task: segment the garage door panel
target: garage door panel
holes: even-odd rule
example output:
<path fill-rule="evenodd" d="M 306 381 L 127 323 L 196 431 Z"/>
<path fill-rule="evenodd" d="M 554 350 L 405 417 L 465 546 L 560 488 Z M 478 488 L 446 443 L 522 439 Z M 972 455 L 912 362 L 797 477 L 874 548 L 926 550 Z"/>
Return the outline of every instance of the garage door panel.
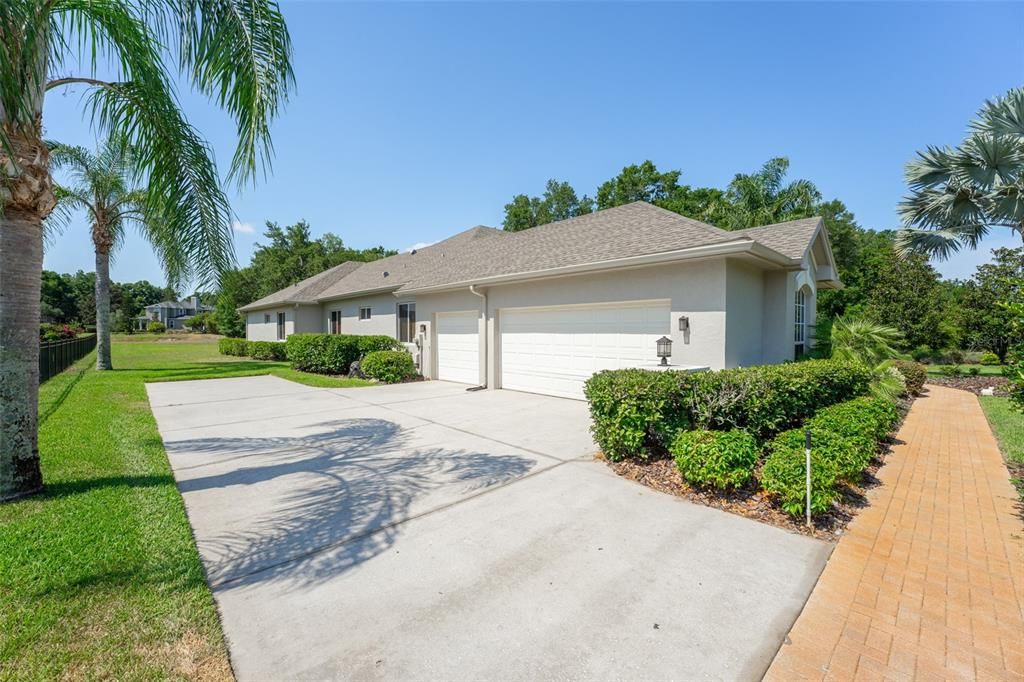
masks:
<path fill-rule="evenodd" d="M 670 312 L 668 302 L 655 304 L 504 310 L 500 317 L 502 382 L 504 388 L 578 398 L 583 398 L 583 383 L 596 371 L 649 364 L 654 360 L 655 340 L 669 332 Z"/>
<path fill-rule="evenodd" d="M 478 385 L 480 376 L 478 314 L 474 312 L 440 314 L 437 319 L 438 377 L 441 380 Z"/>

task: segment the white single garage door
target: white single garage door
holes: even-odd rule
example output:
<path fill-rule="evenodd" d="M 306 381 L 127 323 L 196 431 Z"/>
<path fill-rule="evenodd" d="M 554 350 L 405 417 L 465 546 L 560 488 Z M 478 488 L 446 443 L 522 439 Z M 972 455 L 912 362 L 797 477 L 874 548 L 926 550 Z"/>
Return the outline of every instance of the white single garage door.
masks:
<path fill-rule="evenodd" d="M 479 326 L 479 312 L 468 312 L 442 313 L 437 316 L 437 342 L 438 378 L 442 380 L 476 385 L 480 383 Z"/>
<path fill-rule="evenodd" d="M 650 303 L 510 309 L 500 311 L 502 388 L 573 398 L 583 398 L 583 383 L 596 371 L 648 365 L 656 362 L 656 340 L 670 332 L 670 308 L 667 302 Z"/>

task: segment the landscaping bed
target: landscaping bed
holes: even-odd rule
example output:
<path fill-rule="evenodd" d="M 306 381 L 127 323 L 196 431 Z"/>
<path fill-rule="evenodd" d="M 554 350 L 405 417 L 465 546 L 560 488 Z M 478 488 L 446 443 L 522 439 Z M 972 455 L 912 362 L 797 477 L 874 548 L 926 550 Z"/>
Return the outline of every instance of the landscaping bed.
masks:
<path fill-rule="evenodd" d="M 980 396 L 982 390 L 990 387 L 994 388 L 994 395 L 1004 397 L 1008 395 L 1008 379 L 1003 376 L 994 375 L 982 376 L 933 376 L 928 377 L 927 383 L 968 391 Z"/>
<path fill-rule="evenodd" d="M 794 531 L 834 539 L 866 502 L 866 495 L 915 394 L 920 394 L 927 372 L 915 362 L 874 370 L 862 365 L 832 360 L 814 361 L 695 374 L 621 370 L 597 373 L 586 385 L 595 439 L 610 467 L 620 475 L 653 488 Z M 810 503 L 814 529 L 806 529 L 805 432 L 811 431 L 812 485 Z"/>
<path fill-rule="evenodd" d="M 886 442 L 863 472 L 861 482 L 840 487 L 840 499 L 826 512 L 814 515 L 812 528 L 807 527 L 804 519 L 792 516 L 781 509 L 773 499 L 754 485 L 724 491 L 695 487 L 685 481 L 671 458 L 650 459 L 645 461 L 629 460 L 615 462 L 604 460 L 616 474 L 661 492 L 683 497 L 689 501 L 743 516 L 794 532 L 830 541 L 838 539 L 858 511 L 867 505 L 866 494 L 879 483 L 875 475 L 884 464 L 891 446 Z"/>

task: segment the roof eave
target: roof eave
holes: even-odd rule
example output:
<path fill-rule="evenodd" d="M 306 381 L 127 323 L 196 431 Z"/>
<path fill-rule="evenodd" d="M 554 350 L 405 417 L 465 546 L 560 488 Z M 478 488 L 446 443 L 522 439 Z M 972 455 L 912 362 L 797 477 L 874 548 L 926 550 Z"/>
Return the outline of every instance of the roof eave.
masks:
<path fill-rule="evenodd" d="M 370 289 L 365 289 L 332 296 L 319 297 L 315 303 L 325 303 L 381 293 L 388 293 L 393 292 L 401 287 L 400 283 L 385 287 L 381 287 Z"/>
<path fill-rule="evenodd" d="M 800 265 L 789 258 L 750 239 L 741 239 L 727 242 L 656 253 L 539 270 L 514 273 L 465 280 L 439 285 L 399 289 L 400 294 L 425 294 L 453 290 L 475 285 L 483 286 L 515 283 L 560 276 L 597 272 L 608 270 L 660 264 L 704 258 L 738 255 L 747 255 L 775 266 L 789 270 L 798 269 Z"/>

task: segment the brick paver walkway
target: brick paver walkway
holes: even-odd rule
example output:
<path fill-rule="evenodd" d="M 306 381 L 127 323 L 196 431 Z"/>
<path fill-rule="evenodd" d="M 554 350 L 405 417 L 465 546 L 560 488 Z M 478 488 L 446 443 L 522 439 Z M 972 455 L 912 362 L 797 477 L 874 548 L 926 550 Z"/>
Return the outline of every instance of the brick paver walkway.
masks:
<path fill-rule="evenodd" d="M 871 492 L 870 506 L 861 512 L 839 542 L 809 600 L 766 675 L 767 680 L 820 679 L 851 680 L 1024 679 L 1024 526 L 1014 510 L 1015 495 L 997 445 L 977 400 L 971 393 L 931 385 L 927 396 L 916 401 L 899 434 L 900 441 L 879 473 L 882 484 Z"/>

